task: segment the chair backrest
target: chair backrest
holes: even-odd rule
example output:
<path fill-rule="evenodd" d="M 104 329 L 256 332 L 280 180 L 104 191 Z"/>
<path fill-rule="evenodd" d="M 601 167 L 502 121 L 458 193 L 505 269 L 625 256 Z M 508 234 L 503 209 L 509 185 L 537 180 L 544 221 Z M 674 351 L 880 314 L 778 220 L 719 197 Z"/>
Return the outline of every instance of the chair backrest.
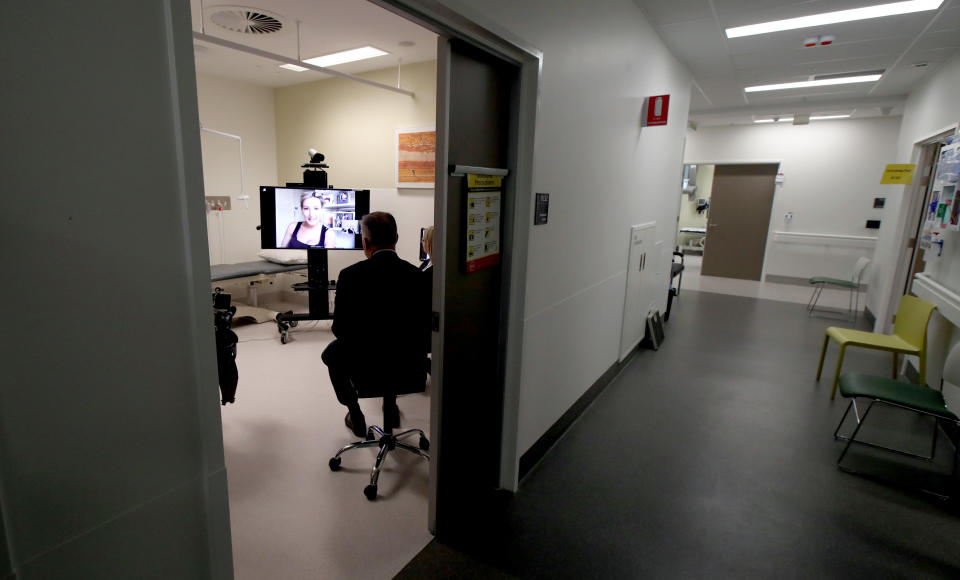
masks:
<path fill-rule="evenodd" d="M 951 350 L 946 359 L 942 376 L 944 381 L 953 385 L 960 386 L 960 344 L 956 344 Z"/>
<path fill-rule="evenodd" d="M 927 325 L 936 305 L 911 295 L 905 295 L 901 297 L 897 313 L 893 333 L 911 344 L 917 345 L 921 347 L 925 344 Z"/>
<path fill-rule="evenodd" d="M 851 282 L 858 285 L 862 282 L 863 275 L 868 265 L 870 264 L 871 260 L 865 257 L 860 257 L 857 261 L 855 265 Z"/>

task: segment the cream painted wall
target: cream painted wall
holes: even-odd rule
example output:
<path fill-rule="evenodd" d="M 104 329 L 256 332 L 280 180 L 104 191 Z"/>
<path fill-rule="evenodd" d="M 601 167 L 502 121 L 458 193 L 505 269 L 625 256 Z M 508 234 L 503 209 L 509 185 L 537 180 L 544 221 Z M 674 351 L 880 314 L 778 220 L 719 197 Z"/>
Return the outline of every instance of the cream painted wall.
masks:
<path fill-rule="evenodd" d="M 533 179 L 535 191 L 551 193 L 548 225 L 530 226 L 517 450 L 522 454 L 617 360 L 623 318 L 630 225 L 657 221 L 657 237 L 664 252 L 652 270 L 662 288 L 660 310 L 665 309 L 668 285 L 666 270 L 675 236 L 684 133 L 690 96 L 690 74 L 668 51 L 634 3 L 627 0 L 608 0 L 599 11 L 596 3 L 585 0 L 551 1 L 474 0 L 448 3 L 456 8 L 467 5 L 472 15 L 518 37 L 543 51 Z M 644 96 L 671 94 L 668 126 L 641 128 L 639 123 Z"/>
<path fill-rule="evenodd" d="M 207 212 L 207 230 L 211 264 L 230 263 L 257 260 L 260 247 L 260 237 L 256 227 L 259 223 L 259 186 L 274 184 L 277 178 L 276 135 L 273 89 L 199 74 L 197 80 L 200 120 L 202 127 L 240 136 L 242 141 L 243 183 L 243 195 L 249 196 L 249 200 L 240 200 L 240 141 L 205 131 L 201 132 L 204 173 L 204 189 L 207 196 L 231 195 L 232 210 L 220 212 Z"/>
<path fill-rule="evenodd" d="M 770 275 L 804 278 L 820 274 L 848 279 L 858 257 L 874 255 L 875 241 L 812 237 L 780 236 L 777 232 L 875 238 L 878 231 L 864 228 L 867 219 L 882 219 L 881 229 L 892 226 L 895 214 L 889 208 L 873 209 L 873 198 L 891 196 L 890 187 L 878 184 L 885 164 L 895 162 L 900 119 L 895 117 L 812 122 L 808 125 L 777 124 L 748 126 L 704 127 L 689 132 L 685 158 L 686 163 L 714 162 L 727 163 L 780 162 L 785 181 L 776 187 L 766 251 L 764 273 Z M 789 222 L 784 217 L 791 211 L 794 218 Z"/>
<path fill-rule="evenodd" d="M 398 253 L 411 263 L 418 263 L 420 228 L 433 223 L 433 189 L 395 189 L 396 129 L 434 127 L 436 115 L 436 61 L 406 65 L 401 68 L 401 87 L 415 92 L 414 98 L 344 79 L 331 79 L 276 89 L 274 94 L 276 118 L 278 183 L 302 182 L 302 164 L 307 161 L 307 150 L 312 147 L 323 153 L 328 164 L 329 184 L 334 187 L 371 189 L 371 209 L 389 211 L 397 217 L 400 237 Z M 331 252 L 329 256 L 331 278 L 335 278 L 340 269 L 363 258 L 362 252 Z M 367 78 L 395 86 L 397 79 L 396 67 L 363 74 Z"/>

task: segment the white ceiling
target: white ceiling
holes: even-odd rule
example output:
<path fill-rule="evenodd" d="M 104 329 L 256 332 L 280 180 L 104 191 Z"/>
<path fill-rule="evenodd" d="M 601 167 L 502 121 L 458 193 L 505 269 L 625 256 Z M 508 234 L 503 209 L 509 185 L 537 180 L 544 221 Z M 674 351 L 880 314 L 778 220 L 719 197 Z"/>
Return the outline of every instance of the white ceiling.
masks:
<path fill-rule="evenodd" d="M 893 0 L 634 0 L 669 48 L 690 70 L 694 78 L 690 119 L 699 126 L 751 123 L 754 119 L 798 114 L 827 114 L 848 113 L 860 117 L 901 114 L 905 96 L 914 84 L 931 75 L 960 48 L 960 0 L 945 0 L 940 10 L 727 40 L 724 28 L 889 2 Z M 365 0 L 260 0 L 244 9 L 261 11 L 277 18 L 284 25 L 279 32 L 257 35 L 233 32 L 210 21 L 210 14 L 239 5 L 207 0 L 192 0 L 194 30 L 273 53 L 304 59 L 370 44 L 391 54 L 333 68 L 350 74 L 436 59 L 436 35 Z M 280 69 L 274 61 L 195 40 L 197 72 L 278 88 L 327 77 L 313 70 L 299 73 Z M 879 82 L 748 94 L 743 91 L 745 86 L 805 80 L 814 75 L 845 73 L 879 69 L 887 70 Z M 837 37 L 832 45 L 803 48 L 803 39 L 826 34 Z"/>
<path fill-rule="evenodd" d="M 791 116 L 796 113 L 851 113 L 855 118 L 901 113 L 904 100 L 913 85 L 933 73 L 960 48 L 960 0 L 945 0 L 940 10 L 740 38 L 726 39 L 725 28 L 891 2 L 895 0 L 635 0 L 670 50 L 690 68 L 696 83 L 692 93 L 690 121 L 702 126 L 747 123 L 758 117 Z M 878 69 L 887 70 L 879 82 L 746 94 L 745 86 L 808 80 L 813 75 L 857 72 Z M 822 35 L 835 35 L 833 45 L 803 48 L 804 39 Z"/>
<path fill-rule="evenodd" d="M 194 31 L 217 37 L 272 53 L 284 55 L 296 60 L 298 54 L 304 59 L 369 45 L 391 53 L 377 58 L 331 67 L 337 71 L 353 74 L 397 66 L 398 62 L 408 64 L 436 59 L 436 34 L 364 0 L 255 0 L 252 4 L 241 5 L 205 0 L 191 0 Z M 195 40 L 196 67 L 199 73 L 234 79 L 263 86 L 280 87 L 328 78 L 325 74 L 313 71 L 295 72 L 278 68 L 278 62 Z M 263 12 L 278 19 L 283 26 L 279 31 L 267 34 L 254 34 L 234 32 L 211 21 L 211 14 L 231 8 Z M 413 46 L 401 46 L 400 42 L 413 42 Z M 299 20 L 299 52 L 297 26 Z"/>

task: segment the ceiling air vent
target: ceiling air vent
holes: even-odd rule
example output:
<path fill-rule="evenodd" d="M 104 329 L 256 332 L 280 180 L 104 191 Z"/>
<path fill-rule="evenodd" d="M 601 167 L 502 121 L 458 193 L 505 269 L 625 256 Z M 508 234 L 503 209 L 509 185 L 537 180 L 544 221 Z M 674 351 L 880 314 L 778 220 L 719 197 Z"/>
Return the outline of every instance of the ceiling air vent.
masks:
<path fill-rule="evenodd" d="M 275 33 L 283 29 L 283 24 L 277 16 L 261 10 L 245 8 L 231 8 L 225 9 L 221 8 L 210 14 L 210 21 L 221 27 L 239 33 L 257 35 Z"/>
<path fill-rule="evenodd" d="M 874 70 L 870 70 L 850 72 L 828 74 L 814 75 L 811 80 L 824 80 L 836 78 L 876 75 L 882 75 L 885 71 L 885 69 L 878 69 Z"/>

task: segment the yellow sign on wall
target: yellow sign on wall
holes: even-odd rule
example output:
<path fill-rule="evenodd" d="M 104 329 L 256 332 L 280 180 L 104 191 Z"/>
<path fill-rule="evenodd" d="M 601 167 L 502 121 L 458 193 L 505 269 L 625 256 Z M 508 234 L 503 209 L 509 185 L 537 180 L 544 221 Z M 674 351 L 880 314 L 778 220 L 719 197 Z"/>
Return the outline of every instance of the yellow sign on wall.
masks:
<path fill-rule="evenodd" d="M 882 184 L 895 184 L 906 185 L 911 183 L 915 167 L 915 164 L 887 164 L 880 182 Z"/>

